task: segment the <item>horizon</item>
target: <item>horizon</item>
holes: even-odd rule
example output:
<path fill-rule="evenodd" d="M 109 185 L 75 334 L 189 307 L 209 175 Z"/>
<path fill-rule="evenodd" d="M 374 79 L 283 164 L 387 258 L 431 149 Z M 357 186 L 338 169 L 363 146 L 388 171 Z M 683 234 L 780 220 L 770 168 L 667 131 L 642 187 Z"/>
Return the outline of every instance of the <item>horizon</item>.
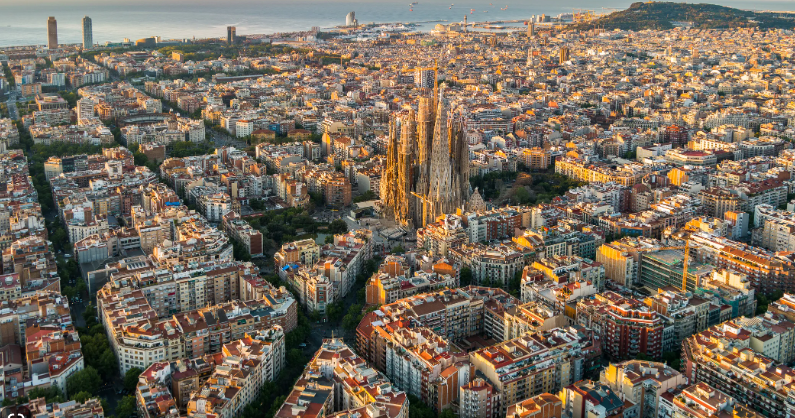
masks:
<path fill-rule="evenodd" d="M 348 1 L 296 0 L 288 3 L 282 0 L 234 0 L 221 4 L 204 0 L 197 1 L 177 0 L 165 4 L 154 0 L 142 0 L 134 4 L 93 0 L 79 0 L 67 3 L 51 0 L 37 0 L 22 2 L 11 0 L 0 0 L 0 4 L 6 12 L 0 16 L 0 46 L 43 45 L 46 41 L 45 25 L 48 17 L 54 16 L 58 24 L 59 43 L 80 43 L 81 18 L 86 15 L 92 18 L 95 43 L 120 42 L 123 38 L 136 39 L 151 36 L 160 36 L 165 39 L 202 39 L 223 37 L 226 26 L 237 26 L 239 34 L 252 34 L 263 35 L 306 31 L 315 26 L 327 28 L 343 24 L 345 14 L 354 10 L 360 23 L 404 23 L 428 21 L 460 21 L 466 14 L 471 22 L 512 19 L 524 20 L 535 14 L 546 14 L 552 16 L 573 12 L 575 8 L 607 13 L 628 8 L 635 1 L 627 0 L 606 0 L 598 3 L 588 0 L 565 0 L 553 3 L 540 0 L 525 1 L 509 0 L 460 0 L 451 10 L 448 6 L 456 0 L 420 0 L 411 13 L 408 0 L 354 0 Z M 718 0 L 710 3 L 747 10 L 786 10 L 785 4 L 795 6 L 795 0 L 750 1 L 746 0 Z M 419 30 L 431 30 L 426 24 Z"/>

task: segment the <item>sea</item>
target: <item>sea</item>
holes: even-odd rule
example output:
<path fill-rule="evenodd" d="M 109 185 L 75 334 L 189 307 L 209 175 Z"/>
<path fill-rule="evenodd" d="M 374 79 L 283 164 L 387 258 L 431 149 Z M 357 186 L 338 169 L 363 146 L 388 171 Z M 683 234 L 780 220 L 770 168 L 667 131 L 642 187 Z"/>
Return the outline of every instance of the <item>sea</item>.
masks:
<path fill-rule="evenodd" d="M 57 19 L 59 43 L 82 43 L 82 18 L 87 15 L 92 18 L 94 43 L 121 42 L 125 37 L 134 40 L 150 36 L 159 36 L 164 39 L 180 39 L 225 37 L 227 26 L 236 26 L 237 35 L 268 34 L 309 30 L 315 26 L 326 28 L 343 25 L 347 14 L 353 10 L 360 24 L 374 23 L 419 23 L 419 30 L 430 30 L 438 23 L 462 22 L 466 14 L 468 22 L 528 19 L 533 15 L 556 16 L 563 13 L 572 13 L 575 8 L 588 9 L 600 13 L 628 8 L 632 1 L 625 0 L 420 0 L 415 3 L 411 0 L 367 0 L 349 1 L 327 0 L 146 0 L 0 0 L 0 47 L 46 44 L 46 23 L 49 15 Z M 765 10 L 795 10 L 795 0 L 702 0 L 706 2 L 744 9 Z"/>

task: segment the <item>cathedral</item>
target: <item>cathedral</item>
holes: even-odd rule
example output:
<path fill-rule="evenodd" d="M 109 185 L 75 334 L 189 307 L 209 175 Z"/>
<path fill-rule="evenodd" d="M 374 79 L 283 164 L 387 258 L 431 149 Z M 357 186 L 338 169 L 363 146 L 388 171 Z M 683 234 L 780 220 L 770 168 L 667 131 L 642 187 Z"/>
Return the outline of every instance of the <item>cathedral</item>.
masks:
<path fill-rule="evenodd" d="M 463 119 L 450 113 L 443 96 L 434 89 L 434 93 L 418 98 L 418 112 L 411 111 L 393 116 L 390 121 L 387 151 L 387 164 L 381 180 L 381 199 L 385 215 L 393 217 L 402 224 L 416 228 L 423 227 L 440 215 L 454 212 L 465 204 L 470 194 L 468 145 L 465 139 Z"/>

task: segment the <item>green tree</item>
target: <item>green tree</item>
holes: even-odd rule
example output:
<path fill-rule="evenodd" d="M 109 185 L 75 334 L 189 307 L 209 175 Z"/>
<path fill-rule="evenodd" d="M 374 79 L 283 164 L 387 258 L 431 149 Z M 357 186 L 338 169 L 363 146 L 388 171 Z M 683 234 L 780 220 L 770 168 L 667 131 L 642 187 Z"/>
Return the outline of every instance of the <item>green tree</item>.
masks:
<path fill-rule="evenodd" d="M 404 247 L 401 246 L 403 245 L 398 245 L 394 247 L 393 246 L 391 253 L 394 254 L 401 254 L 405 253 L 405 251 Z"/>
<path fill-rule="evenodd" d="M 520 186 L 515 189 L 512 201 L 515 203 L 523 205 L 531 202 L 531 196 L 526 187 Z"/>
<path fill-rule="evenodd" d="M 519 269 L 514 275 L 512 279 L 510 280 L 508 288 L 511 295 L 515 297 L 519 297 L 521 292 L 521 287 L 523 271 Z"/>
<path fill-rule="evenodd" d="M 456 414 L 450 409 L 449 408 L 442 411 L 442 412 L 439 416 L 439 418 L 457 418 Z"/>
<path fill-rule="evenodd" d="M 265 207 L 264 201 L 260 199 L 255 199 L 251 201 L 250 202 L 249 204 L 253 210 L 263 210 Z"/>
<path fill-rule="evenodd" d="M 468 267 L 464 267 L 461 269 L 460 276 L 460 286 L 464 287 L 467 286 L 471 285 L 473 277 L 471 269 Z"/>
<path fill-rule="evenodd" d="M 413 396 L 414 395 L 409 395 L 409 418 L 436 418 L 437 415 L 433 409 L 419 399 Z"/>
<path fill-rule="evenodd" d="M 60 250 L 62 251 L 67 249 L 69 244 L 68 243 L 68 236 L 66 232 L 62 227 L 58 226 L 50 237 L 50 239 L 55 247 L 56 250 Z"/>
<path fill-rule="evenodd" d="M 66 382 L 67 394 L 75 393 L 75 394 L 83 391 L 87 392 L 94 396 L 96 396 L 102 384 L 102 380 L 97 370 L 90 366 L 89 366 L 84 369 L 77 372 L 68 377 Z"/>
<path fill-rule="evenodd" d="M 329 232 L 336 235 L 339 234 L 344 234 L 348 232 L 348 227 L 346 222 L 340 219 L 336 219 L 329 224 Z"/>
<path fill-rule="evenodd" d="M 236 260 L 245 261 L 251 261 L 251 256 L 247 249 L 240 243 L 236 240 L 233 239 L 233 256 Z"/>
<path fill-rule="evenodd" d="M 137 386 L 139 377 L 143 370 L 137 367 L 133 367 L 126 372 L 124 378 L 124 389 L 129 392 L 133 391 Z"/>
<path fill-rule="evenodd" d="M 60 389 L 56 386 L 52 386 L 45 388 L 37 387 L 28 392 L 27 397 L 31 400 L 41 398 L 46 398 L 47 403 L 58 402 L 63 402 L 62 393 Z"/>
<path fill-rule="evenodd" d="M 331 322 L 337 322 L 342 318 L 344 310 L 344 305 L 342 300 L 340 300 L 331 304 L 327 306 L 326 312 L 327 316 Z"/>
<path fill-rule="evenodd" d="M 371 190 L 369 190 L 364 193 L 360 195 L 353 199 L 353 202 L 356 203 L 368 201 L 373 200 L 378 198 L 378 196 Z"/>
<path fill-rule="evenodd" d="M 135 415 L 136 409 L 137 411 L 135 397 L 131 395 L 123 397 L 118 403 L 115 410 L 115 416 L 118 418 L 129 418 Z"/>
<path fill-rule="evenodd" d="M 93 397 L 90 393 L 85 391 L 81 391 L 72 396 L 71 398 L 76 401 L 82 403 L 91 398 Z"/>
<path fill-rule="evenodd" d="M 363 316 L 362 309 L 362 305 L 358 304 L 354 304 L 349 306 L 348 312 L 343 319 L 342 324 L 343 328 L 350 331 L 355 330 L 359 323 L 360 323 Z"/>
<path fill-rule="evenodd" d="M 288 351 L 286 355 L 286 360 L 289 365 L 294 366 L 299 365 L 297 366 L 302 366 L 306 364 L 307 360 L 303 353 L 301 349 L 293 348 Z"/>

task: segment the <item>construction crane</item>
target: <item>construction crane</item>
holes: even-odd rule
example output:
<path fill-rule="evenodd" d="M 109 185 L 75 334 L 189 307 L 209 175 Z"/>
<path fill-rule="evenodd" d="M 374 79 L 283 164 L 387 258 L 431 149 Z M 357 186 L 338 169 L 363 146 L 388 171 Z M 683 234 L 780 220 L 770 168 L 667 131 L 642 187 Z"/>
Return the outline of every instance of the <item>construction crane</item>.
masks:
<path fill-rule="evenodd" d="M 682 291 L 685 292 L 687 291 L 687 279 L 688 275 L 689 253 L 690 248 L 688 240 L 684 246 L 671 246 L 648 248 L 639 249 L 635 249 L 632 251 L 643 252 L 648 252 L 668 250 L 684 250 L 683 266 L 682 281 Z"/>

